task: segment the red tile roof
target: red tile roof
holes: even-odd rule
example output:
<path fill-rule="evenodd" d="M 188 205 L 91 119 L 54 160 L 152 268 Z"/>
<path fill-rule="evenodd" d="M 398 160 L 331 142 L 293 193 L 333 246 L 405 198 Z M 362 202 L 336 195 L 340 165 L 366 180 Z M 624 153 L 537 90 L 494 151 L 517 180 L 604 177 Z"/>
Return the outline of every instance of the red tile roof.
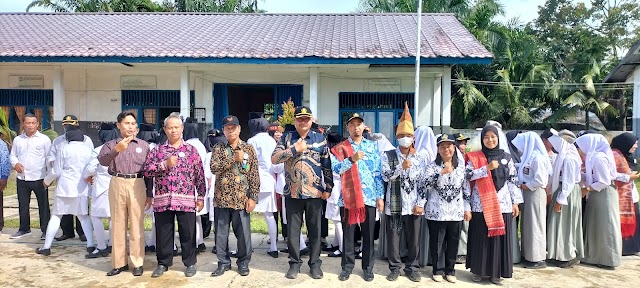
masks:
<path fill-rule="evenodd" d="M 330 59 L 394 59 L 415 57 L 416 15 L 412 14 L 215 14 L 177 13 L 0 13 L 0 57 L 17 59 L 23 57 L 136 57 L 163 58 L 167 57 L 196 59 L 229 58 L 275 59 L 312 57 Z M 493 55 L 451 14 L 422 14 L 422 54 L 424 58 L 471 59 L 491 59 Z"/>

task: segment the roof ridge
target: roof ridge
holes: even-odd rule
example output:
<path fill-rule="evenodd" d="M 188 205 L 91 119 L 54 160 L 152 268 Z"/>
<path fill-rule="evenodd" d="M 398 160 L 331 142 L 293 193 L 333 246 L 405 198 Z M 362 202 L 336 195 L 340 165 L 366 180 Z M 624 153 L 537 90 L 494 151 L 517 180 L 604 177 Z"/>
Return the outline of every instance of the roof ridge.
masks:
<path fill-rule="evenodd" d="M 70 15 L 78 16 L 93 15 L 240 15 L 263 16 L 403 16 L 416 15 L 416 13 L 267 13 L 227 13 L 205 12 L 0 12 L 0 16 L 3 15 Z M 432 16 L 455 16 L 455 13 L 422 13 L 423 16 L 427 15 Z"/>

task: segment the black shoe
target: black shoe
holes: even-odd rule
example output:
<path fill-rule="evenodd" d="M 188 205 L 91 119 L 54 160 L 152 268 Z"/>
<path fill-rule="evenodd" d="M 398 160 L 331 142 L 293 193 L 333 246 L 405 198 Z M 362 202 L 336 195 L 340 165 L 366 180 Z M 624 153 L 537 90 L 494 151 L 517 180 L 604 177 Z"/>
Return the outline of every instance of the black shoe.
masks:
<path fill-rule="evenodd" d="M 300 256 L 308 256 L 310 254 L 310 250 L 307 246 L 307 248 L 300 250 Z"/>
<path fill-rule="evenodd" d="M 112 253 L 112 246 L 107 246 L 106 250 L 108 253 Z"/>
<path fill-rule="evenodd" d="M 248 276 L 250 272 L 249 268 L 247 267 L 249 266 L 245 266 L 243 267 L 238 267 L 238 272 L 240 276 Z"/>
<path fill-rule="evenodd" d="M 106 249 L 102 250 L 96 249 L 97 250 L 85 255 L 85 258 L 88 259 L 93 259 L 103 257 L 107 257 L 109 256 L 109 252 L 106 251 Z"/>
<path fill-rule="evenodd" d="M 502 284 L 502 278 L 493 278 L 493 276 L 490 280 L 494 285 L 501 286 Z"/>
<path fill-rule="evenodd" d="M 602 269 L 609 270 L 615 270 L 615 267 L 611 266 L 604 265 L 598 264 L 596 266 Z"/>
<path fill-rule="evenodd" d="M 51 253 L 50 249 L 37 248 L 36 251 L 37 254 L 40 254 L 45 256 L 49 256 Z"/>
<path fill-rule="evenodd" d="M 526 264 L 526 268 L 531 269 L 542 269 L 547 267 L 546 262 L 544 261 L 541 261 L 537 262 L 528 262 L 528 264 Z"/>
<path fill-rule="evenodd" d="M 399 278 L 400 272 L 398 271 L 391 271 L 387 277 L 385 278 L 389 281 L 395 281 Z"/>
<path fill-rule="evenodd" d="M 342 270 L 340 274 L 339 275 L 338 280 L 341 281 L 345 281 L 349 279 L 351 274 L 351 271 Z"/>
<path fill-rule="evenodd" d="M 114 276 L 119 274 L 124 271 L 128 271 L 129 270 L 129 266 L 127 265 L 124 266 L 119 268 L 115 268 L 110 271 L 105 275 L 110 276 Z"/>
<path fill-rule="evenodd" d="M 218 266 L 218 268 L 210 275 L 213 277 L 221 276 L 222 275 L 227 271 L 228 271 L 232 268 L 229 266 Z"/>
<path fill-rule="evenodd" d="M 362 259 L 362 252 L 360 252 L 355 255 L 355 259 Z"/>
<path fill-rule="evenodd" d="M 289 252 L 288 248 L 284 248 L 284 249 L 279 250 L 279 252 L 286 253 L 288 254 Z"/>
<path fill-rule="evenodd" d="M 53 238 L 57 241 L 63 241 L 68 239 L 72 239 L 76 237 L 74 236 L 68 236 L 63 234 L 59 237 Z"/>
<path fill-rule="evenodd" d="M 187 267 L 186 266 L 185 275 L 187 277 L 193 277 L 196 273 L 197 272 L 196 267 L 195 265 L 191 265 Z"/>
<path fill-rule="evenodd" d="M 238 258 L 238 256 L 237 251 L 231 251 L 228 253 L 230 257 L 234 258 Z"/>
<path fill-rule="evenodd" d="M 87 247 L 86 250 L 88 253 L 92 253 L 95 249 L 96 251 L 96 247 L 94 246 L 90 247 Z"/>
<path fill-rule="evenodd" d="M 151 277 L 153 278 L 157 278 L 163 275 L 163 273 L 167 271 L 169 269 L 166 266 L 162 265 L 158 265 L 154 271 L 152 273 Z"/>
<path fill-rule="evenodd" d="M 458 256 L 456 260 L 456 264 L 462 264 L 466 263 L 466 256 L 462 255 Z"/>
<path fill-rule="evenodd" d="M 323 277 L 323 273 L 320 267 L 316 266 L 315 266 L 310 269 L 310 274 L 313 279 L 322 279 Z"/>
<path fill-rule="evenodd" d="M 44 233 L 42 233 L 40 237 L 40 240 L 46 240 L 46 234 Z"/>
<path fill-rule="evenodd" d="M 286 272 L 285 277 L 289 279 L 296 279 L 300 271 L 300 268 L 297 266 L 290 266 L 288 271 Z"/>
<path fill-rule="evenodd" d="M 412 281 L 413 282 L 420 282 L 421 280 L 421 276 L 419 272 L 415 271 L 407 274 L 406 274 L 408 279 Z"/>
<path fill-rule="evenodd" d="M 198 253 L 206 251 L 206 245 L 203 243 L 199 245 L 198 244 L 196 252 Z"/>
<path fill-rule="evenodd" d="M 374 275 L 372 271 L 364 271 L 363 278 L 366 282 L 370 282 L 373 281 L 374 277 Z"/>
<path fill-rule="evenodd" d="M 181 255 L 182 253 L 180 250 L 176 249 L 174 249 L 173 252 L 173 256 L 176 257 Z"/>
<path fill-rule="evenodd" d="M 322 251 L 327 252 L 334 252 L 338 250 L 339 248 L 339 246 L 332 246 L 330 247 L 324 247 L 323 246 Z"/>
<path fill-rule="evenodd" d="M 141 266 L 139 267 L 137 267 L 132 270 L 133 277 L 134 276 L 141 276 L 143 273 L 143 267 Z"/>
<path fill-rule="evenodd" d="M 152 253 L 156 252 L 156 247 L 155 245 L 151 245 L 149 246 L 145 246 L 145 252 Z"/>
<path fill-rule="evenodd" d="M 341 252 L 338 250 L 337 250 L 332 253 L 330 253 L 326 256 L 329 257 L 335 258 L 339 257 L 342 257 L 342 252 Z M 337 251 L 338 253 L 335 252 Z"/>
<path fill-rule="evenodd" d="M 277 251 L 268 251 L 267 254 L 272 257 L 274 258 L 278 258 L 279 256 L 279 252 Z"/>
<path fill-rule="evenodd" d="M 217 253 L 216 248 L 216 246 L 213 246 L 211 253 L 216 254 Z"/>
<path fill-rule="evenodd" d="M 86 242 L 87 240 L 86 236 L 84 235 L 79 235 L 79 238 L 81 242 Z"/>
<path fill-rule="evenodd" d="M 558 267 L 563 268 L 571 268 L 575 265 L 581 262 L 576 258 L 573 259 L 568 261 L 559 261 Z"/>

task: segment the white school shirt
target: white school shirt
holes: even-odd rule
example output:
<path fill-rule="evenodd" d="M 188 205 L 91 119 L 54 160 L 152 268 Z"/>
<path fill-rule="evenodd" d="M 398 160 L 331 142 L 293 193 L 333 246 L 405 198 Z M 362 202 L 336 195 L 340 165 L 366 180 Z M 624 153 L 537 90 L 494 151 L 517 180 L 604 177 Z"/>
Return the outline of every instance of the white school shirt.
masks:
<path fill-rule="evenodd" d="M 255 149 L 259 167 L 260 187 L 260 192 L 274 192 L 275 188 L 275 176 L 271 168 L 272 164 L 271 157 L 277 144 L 275 140 L 266 132 L 262 132 L 257 134 L 249 139 L 248 138 L 247 144 L 251 145 Z"/>
<path fill-rule="evenodd" d="M 51 170 L 52 167 L 58 153 L 65 146 L 70 143 L 66 139 L 64 133 L 54 139 L 49 150 L 48 149 L 46 164 L 48 169 Z M 94 149 L 94 145 L 90 137 L 84 135 L 84 140 L 82 143 L 86 145 L 89 148 L 93 150 Z"/>
<path fill-rule="evenodd" d="M 556 198 L 557 203 L 564 205 L 568 205 L 567 199 L 574 189 L 576 184 L 580 183 L 581 179 L 581 174 L 580 170 L 582 165 L 581 160 L 573 157 L 565 157 L 562 165 L 562 169 L 559 176 L 561 186 L 561 190 L 558 194 Z"/>
<path fill-rule="evenodd" d="M 93 182 L 92 186 L 91 193 L 92 198 L 95 198 L 109 191 L 109 187 L 110 181 L 112 176 L 108 172 L 108 166 L 103 166 L 99 164 L 97 157 L 101 150 L 104 145 L 101 145 L 93 150 L 92 156 L 90 161 L 85 167 L 82 174 L 82 178 L 85 179 L 93 176 Z"/>
<path fill-rule="evenodd" d="M 81 142 L 73 141 L 66 145 L 58 152 L 51 173 L 44 178 L 45 185 L 50 185 L 53 181 L 57 179 L 57 183 L 55 193 L 55 197 L 88 197 L 88 184 L 82 176 L 83 171 L 85 167 L 91 159 L 93 151 Z"/>
<path fill-rule="evenodd" d="M 49 150 L 51 145 L 51 139 L 38 131 L 30 137 L 23 133 L 14 139 L 10 155 L 11 165 L 14 169 L 16 164 L 20 163 L 24 168 L 23 173 L 18 173 L 16 178 L 26 181 L 34 181 L 44 179 L 46 176 L 47 170 L 46 163 L 46 154 Z"/>
<path fill-rule="evenodd" d="M 592 172 L 592 178 L 591 183 L 587 183 L 587 179 L 586 175 L 582 178 L 585 179 L 585 184 L 590 187 L 594 190 L 598 192 L 612 185 L 613 178 L 611 175 L 609 161 L 605 153 L 598 152 L 591 158 Z M 588 193 L 594 192 L 593 190 Z"/>
<path fill-rule="evenodd" d="M 543 155 L 534 150 L 532 157 L 528 163 L 520 163 L 524 166 L 520 181 L 526 184 L 529 189 L 533 191 L 546 188 L 549 181 L 549 175 L 552 174 L 551 166 L 548 166 L 543 163 L 543 161 L 547 160 L 542 157 L 548 157 L 547 155 Z"/>

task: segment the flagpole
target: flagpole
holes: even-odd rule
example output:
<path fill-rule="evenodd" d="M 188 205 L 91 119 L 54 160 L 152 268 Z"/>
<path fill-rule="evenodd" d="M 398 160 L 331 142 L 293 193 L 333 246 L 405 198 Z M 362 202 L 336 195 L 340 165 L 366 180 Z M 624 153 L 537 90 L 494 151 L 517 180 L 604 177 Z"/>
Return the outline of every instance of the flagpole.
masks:
<path fill-rule="evenodd" d="M 416 121 L 415 126 L 418 127 L 418 119 L 421 119 L 421 116 L 419 114 L 419 91 L 420 69 L 421 42 L 421 20 L 422 4 L 422 0 L 417 0 L 418 4 L 417 17 L 417 35 L 415 69 L 416 69 L 415 76 L 414 104 L 414 113 Z"/>

